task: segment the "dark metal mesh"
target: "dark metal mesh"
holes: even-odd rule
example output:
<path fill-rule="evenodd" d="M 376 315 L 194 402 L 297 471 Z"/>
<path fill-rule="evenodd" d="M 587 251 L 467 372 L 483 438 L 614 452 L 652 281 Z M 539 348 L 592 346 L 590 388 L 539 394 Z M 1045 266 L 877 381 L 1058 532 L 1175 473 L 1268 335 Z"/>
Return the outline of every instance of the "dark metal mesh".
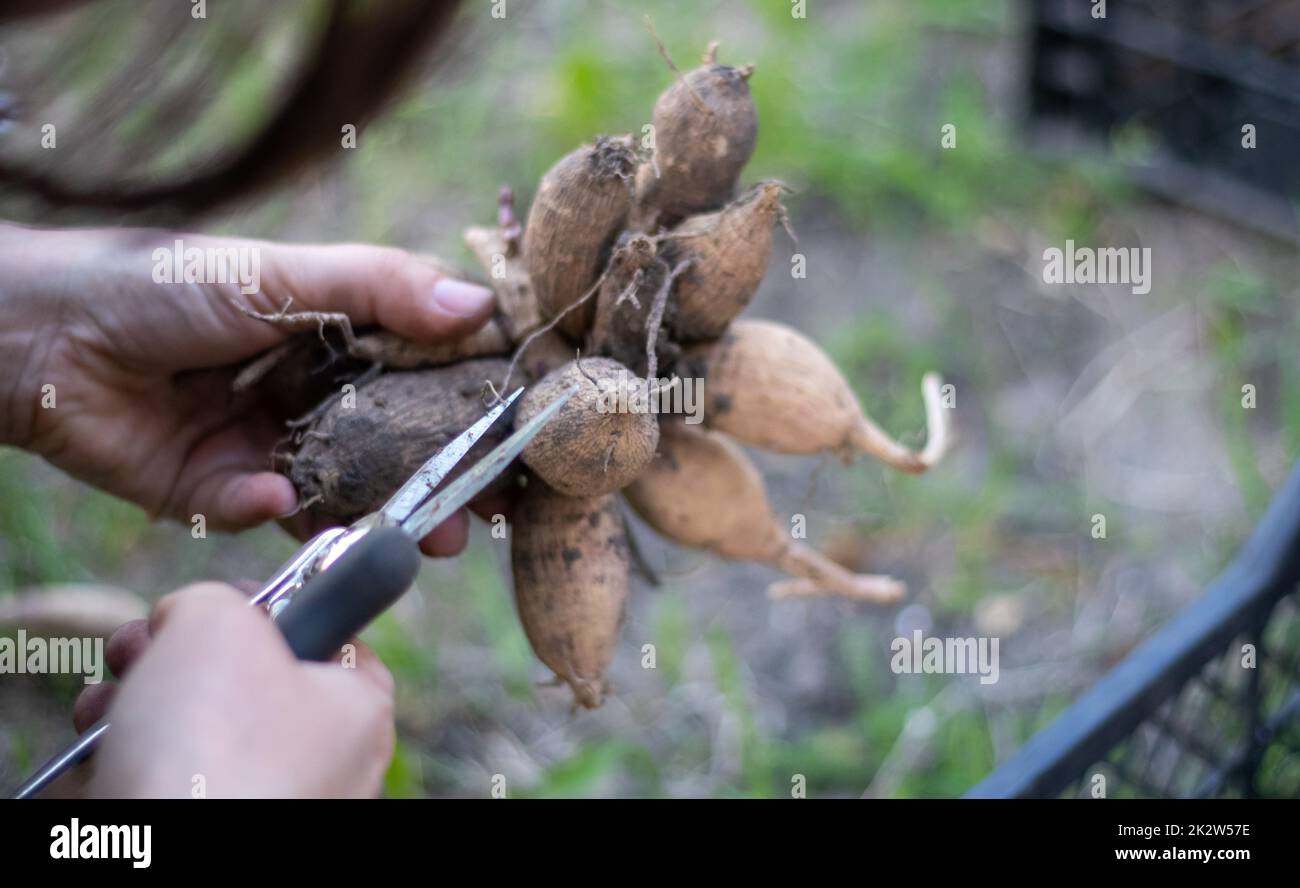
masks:
<path fill-rule="evenodd" d="M 1105 795 L 1110 798 L 1264 797 L 1269 798 L 1300 798 L 1300 609 L 1294 595 L 1280 601 L 1259 637 L 1239 636 L 1117 746 L 1061 794 L 1066 797 L 1086 798 L 1093 794 L 1096 774 L 1105 776 Z M 1255 644 L 1255 669 L 1243 667 L 1244 645 Z"/>
<path fill-rule="evenodd" d="M 1300 0 L 1109 0 L 1105 19 L 1093 19 L 1090 0 L 1032 0 L 1031 112 L 1036 118 L 1062 121 L 1107 138 L 1130 126 L 1152 136 L 1163 156 L 1191 166 L 1176 175 L 1194 181 L 1198 170 L 1219 173 L 1258 194 L 1236 196 L 1218 210 L 1241 217 L 1255 210 L 1255 201 L 1286 200 L 1300 193 L 1300 72 Z M 1256 126 L 1256 147 L 1243 151 L 1243 124 Z"/>

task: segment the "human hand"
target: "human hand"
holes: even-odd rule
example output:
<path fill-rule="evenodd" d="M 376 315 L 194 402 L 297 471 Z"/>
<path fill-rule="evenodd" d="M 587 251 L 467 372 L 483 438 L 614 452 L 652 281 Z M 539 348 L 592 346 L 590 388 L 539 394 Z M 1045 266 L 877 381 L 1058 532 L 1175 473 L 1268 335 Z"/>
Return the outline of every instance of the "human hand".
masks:
<path fill-rule="evenodd" d="M 120 686 L 107 682 L 88 687 L 77 700 L 73 719 L 81 732 L 107 713 L 113 724 L 94 759 L 87 794 L 93 797 L 187 797 L 200 788 L 207 797 L 371 797 L 377 794 L 394 745 L 392 677 L 370 649 L 356 641 L 353 669 L 339 662 L 309 663 L 296 660 L 273 623 L 231 586 L 204 582 L 160 599 L 148 621 L 129 622 L 110 638 L 106 653 L 113 674 L 125 677 Z"/>
<path fill-rule="evenodd" d="M 432 265 L 397 249 L 358 245 L 308 246 L 185 235 L 142 229 L 43 231 L 5 225 L 0 226 L 0 371 L 0 441 L 32 450 L 72 475 L 144 507 L 150 514 L 186 521 L 201 513 L 212 530 L 235 530 L 287 515 L 297 506 L 297 495 L 288 478 L 269 470 L 269 452 L 284 433 L 283 419 L 261 404 L 231 401 L 233 366 L 284 340 L 286 330 L 246 317 L 234 303 L 271 315 L 291 303 L 293 311 L 343 312 L 358 326 L 376 323 L 413 340 L 430 341 L 464 336 L 480 326 L 493 311 L 490 290 L 448 277 Z M 261 289 L 245 295 L 239 283 L 154 283 L 155 249 L 172 247 L 179 236 L 186 247 L 256 249 Z M 451 554 L 463 547 L 468 524 L 463 511 L 422 541 L 426 554 Z M 41 409 L 46 385 L 54 386 L 55 409 Z M 299 522 L 293 529 L 301 536 L 315 529 Z"/>

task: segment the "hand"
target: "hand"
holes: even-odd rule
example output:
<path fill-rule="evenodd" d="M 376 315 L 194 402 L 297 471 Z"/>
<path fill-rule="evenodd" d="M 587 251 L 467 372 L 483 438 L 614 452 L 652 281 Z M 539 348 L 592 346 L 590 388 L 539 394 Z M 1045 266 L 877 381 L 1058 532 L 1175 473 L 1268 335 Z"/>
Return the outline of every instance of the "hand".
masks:
<path fill-rule="evenodd" d="M 285 339 L 286 330 L 245 316 L 233 302 L 272 315 L 291 303 L 293 311 L 343 312 L 357 325 L 378 324 L 414 340 L 436 340 L 463 336 L 480 326 L 492 313 L 491 291 L 445 276 L 432 265 L 397 249 L 358 245 L 310 246 L 180 235 L 144 229 L 43 231 L 5 225 L 0 228 L 0 386 L 0 441 L 32 450 L 72 475 L 142 506 L 152 514 L 185 521 L 201 513 L 212 530 L 240 529 L 291 513 L 298 498 L 288 478 L 269 470 L 271 448 L 284 434 L 283 419 L 256 405 L 231 404 L 232 367 Z M 172 248 L 179 236 L 186 247 L 256 248 L 261 289 L 244 295 L 240 283 L 154 283 L 155 249 Z M 463 546 L 468 525 L 463 512 L 430 535 L 422 546 L 427 554 L 452 554 Z M 54 385 L 55 408 L 42 409 L 41 400 L 46 385 Z"/>
<path fill-rule="evenodd" d="M 232 587 L 205 582 L 161 599 L 148 620 L 126 624 L 110 639 L 106 653 L 113 673 L 125 677 L 120 687 L 108 682 L 88 687 L 77 700 L 73 718 L 82 732 L 106 713 L 113 723 L 94 759 L 87 794 L 93 797 L 190 797 L 200 785 L 208 797 L 373 797 L 377 794 L 394 745 L 392 677 L 369 648 L 356 641 L 355 669 L 338 663 L 307 663 L 295 660 L 275 626 Z"/>

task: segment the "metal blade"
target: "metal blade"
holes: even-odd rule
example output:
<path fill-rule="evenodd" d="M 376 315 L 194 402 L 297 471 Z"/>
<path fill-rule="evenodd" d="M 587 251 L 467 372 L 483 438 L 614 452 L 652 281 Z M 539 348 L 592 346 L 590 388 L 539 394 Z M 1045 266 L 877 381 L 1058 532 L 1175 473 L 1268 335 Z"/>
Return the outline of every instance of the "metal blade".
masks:
<path fill-rule="evenodd" d="M 420 539 L 456 512 L 507 468 L 533 438 L 577 391 L 577 386 L 572 386 L 494 449 L 479 463 L 459 477 L 435 497 L 417 509 L 403 525 L 403 529 L 414 538 Z"/>
<path fill-rule="evenodd" d="M 433 492 L 472 447 L 505 412 L 523 391 L 522 387 L 516 390 L 490 411 L 450 442 L 437 454 L 432 457 L 403 485 L 377 513 L 381 524 L 403 526 L 416 511 L 432 497 Z"/>

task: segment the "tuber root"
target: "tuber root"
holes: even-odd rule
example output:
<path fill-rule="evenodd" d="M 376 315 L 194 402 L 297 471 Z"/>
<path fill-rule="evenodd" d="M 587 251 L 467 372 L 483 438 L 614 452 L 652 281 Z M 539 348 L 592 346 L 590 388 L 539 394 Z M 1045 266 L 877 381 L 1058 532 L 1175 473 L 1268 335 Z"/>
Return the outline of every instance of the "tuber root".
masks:
<path fill-rule="evenodd" d="M 310 503 L 311 512 L 344 521 L 378 508 L 438 450 L 484 414 L 483 394 L 485 382 L 503 377 L 507 361 L 488 357 L 425 370 L 386 373 L 354 392 L 337 394 L 304 436 L 302 445 L 293 459 L 290 475 L 304 504 Z M 459 468 L 471 466 L 507 434 L 500 423 L 479 440 Z M 507 471 L 489 491 L 497 491 L 513 482 L 513 474 Z"/>
<path fill-rule="evenodd" d="M 708 550 L 727 559 L 764 562 L 807 581 L 821 591 L 858 600 L 882 603 L 900 601 L 906 592 L 903 584 L 887 576 L 854 574 L 814 550 L 791 539 L 774 518 L 759 471 L 738 447 L 718 432 L 695 429 L 678 422 L 664 422 L 658 456 L 624 493 L 635 511 L 660 534 L 682 545 Z"/>
<path fill-rule="evenodd" d="M 582 146 L 558 161 L 543 177 L 531 207 L 524 235 L 524 253 L 537 305 L 544 320 L 559 319 L 559 329 L 575 341 L 581 341 L 589 328 L 596 308 L 592 302 L 564 312 L 587 295 L 600 276 L 606 254 L 626 220 L 631 203 L 629 182 L 635 163 L 630 136 L 598 138 L 594 144 Z"/>
<path fill-rule="evenodd" d="M 747 82 L 753 71 L 749 66 L 737 68 L 715 62 L 716 44 L 712 44 L 702 66 L 692 69 L 660 95 L 651 114 L 655 137 L 654 163 L 642 165 L 637 174 L 638 201 L 643 213 L 652 208 L 663 225 L 691 214 L 720 208 L 733 197 L 741 171 L 753 153 L 757 137 L 758 113 Z"/>
<path fill-rule="evenodd" d="M 515 511 L 512 530 L 511 559 L 517 607 L 525 633 L 538 658 L 572 689 L 576 704 L 593 709 L 602 703 L 606 689 L 604 675 L 613 657 L 624 618 L 629 582 L 629 556 L 622 515 L 612 495 L 576 498 L 561 495 L 537 479 L 530 479 Z"/>
<path fill-rule="evenodd" d="M 720 211 L 690 217 L 662 237 L 662 254 L 671 263 L 689 261 L 689 265 L 674 287 L 672 300 L 676 309 L 672 330 L 677 338 L 686 341 L 714 338 L 721 334 L 727 326 L 751 301 L 765 273 L 771 249 L 774 226 L 784 212 L 780 200 L 782 186 L 774 181 L 759 185 Z"/>
<path fill-rule="evenodd" d="M 749 445 L 783 454 L 809 454 L 833 452 L 848 461 L 860 451 L 908 473 L 923 473 L 942 457 L 948 445 L 948 413 L 941 403 L 939 376 L 929 373 L 922 384 L 927 413 L 928 439 L 926 448 L 919 452 L 908 449 L 879 428 L 863 411 L 850 386 L 823 350 L 812 340 L 788 326 L 771 320 L 736 320 L 718 341 L 689 346 L 683 361 L 684 374 L 704 378 L 704 423 Z"/>

